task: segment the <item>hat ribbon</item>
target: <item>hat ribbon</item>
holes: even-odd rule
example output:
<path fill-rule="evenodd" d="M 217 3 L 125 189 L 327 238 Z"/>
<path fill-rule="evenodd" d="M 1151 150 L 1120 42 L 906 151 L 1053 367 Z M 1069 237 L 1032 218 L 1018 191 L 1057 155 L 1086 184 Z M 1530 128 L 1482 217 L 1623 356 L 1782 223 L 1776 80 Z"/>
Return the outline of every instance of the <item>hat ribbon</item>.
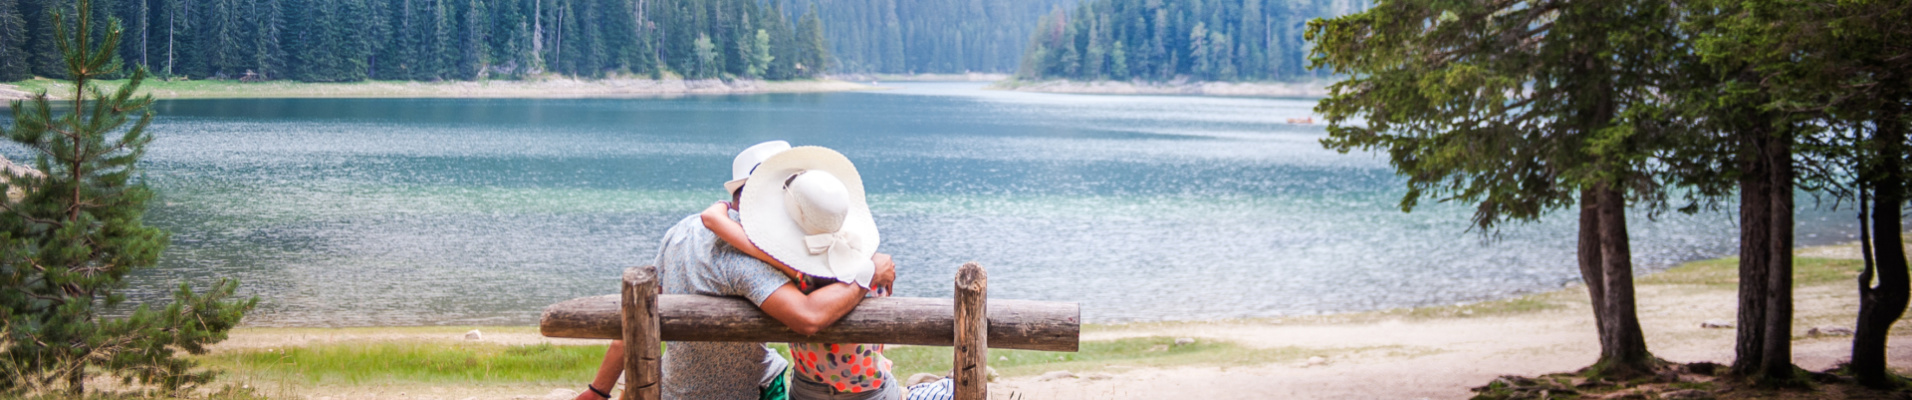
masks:
<path fill-rule="evenodd" d="M 868 288 L 875 266 L 862 253 L 860 236 L 845 229 L 837 232 L 804 236 L 804 241 L 809 253 L 813 255 L 825 255 L 825 264 L 836 279 Z"/>
<path fill-rule="evenodd" d="M 849 230 L 840 230 L 836 232 L 810 235 L 804 235 L 804 241 L 808 252 L 812 255 L 821 255 L 831 251 L 839 245 L 843 246 L 845 250 L 854 251 L 860 251 L 860 238 Z"/>

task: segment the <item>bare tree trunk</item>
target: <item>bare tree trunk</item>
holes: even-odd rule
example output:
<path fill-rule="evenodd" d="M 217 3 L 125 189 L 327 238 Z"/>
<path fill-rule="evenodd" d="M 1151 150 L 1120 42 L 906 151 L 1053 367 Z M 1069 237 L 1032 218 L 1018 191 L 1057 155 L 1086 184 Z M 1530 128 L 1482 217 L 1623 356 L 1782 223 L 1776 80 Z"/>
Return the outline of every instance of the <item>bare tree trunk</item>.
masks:
<path fill-rule="evenodd" d="M 1767 186 L 1770 202 L 1766 211 L 1768 232 L 1765 261 L 1768 295 L 1765 299 L 1767 312 L 1764 323 L 1764 339 L 1759 381 L 1769 384 L 1790 386 L 1799 383 L 1797 369 L 1791 361 L 1791 341 L 1793 309 L 1793 269 L 1791 252 L 1793 247 L 1793 207 L 1791 138 L 1781 135 L 1767 135 L 1762 158 L 1770 172 Z"/>
<path fill-rule="evenodd" d="M 1876 122 L 1874 157 L 1879 158 L 1876 165 L 1866 173 L 1864 185 L 1876 193 L 1871 212 L 1871 239 L 1868 251 L 1868 268 L 1860 280 L 1860 309 L 1849 368 L 1860 383 L 1872 387 L 1889 387 L 1894 384 L 1887 370 L 1886 353 L 1889 329 L 1906 311 L 1909 296 L 1908 267 L 1903 245 L 1901 211 L 1905 201 L 1904 166 L 1900 157 L 1904 155 L 1905 126 L 1896 112 Z M 1871 281 L 1876 277 L 1876 285 Z"/>
<path fill-rule="evenodd" d="M 1626 203 L 1623 191 L 1601 183 L 1593 190 L 1599 199 L 1598 210 L 1602 270 L 1605 286 L 1603 318 L 1606 322 L 1603 330 L 1609 341 L 1603 344 L 1601 357 L 1595 368 L 1601 375 L 1614 378 L 1625 378 L 1651 375 L 1654 360 L 1647 348 L 1636 311 L 1630 248 L 1625 217 Z"/>
<path fill-rule="evenodd" d="M 1736 376 L 1755 376 L 1760 370 L 1765 359 L 1768 305 L 1765 299 L 1770 291 L 1768 275 L 1771 229 L 1768 213 L 1772 206 L 1771 169 L 1762 151 L 1759 136 L 1767 133 L 1762 131 L 1750 135 L 1742 144 L 1740 168 L 1743 172 L 1740 181 L 1740 223 L 1741 227 L 1739 271 L 1736 358 L 1729 370 Z"/>
<path fill-rule="evenodd" d="M 1599 340 L 1603 349 L 1612 343 L 1609 334 L 1605 297 L 1606 291 L 1606 283 L 1604 279 L 1601 246 L 1599 208 L 1599 197 L 1591 190 L 1583 190 L 1580 195 L 1580 212 L 1577 255 L 1582 279 L 1586 284 L 1594 314 Z"/>

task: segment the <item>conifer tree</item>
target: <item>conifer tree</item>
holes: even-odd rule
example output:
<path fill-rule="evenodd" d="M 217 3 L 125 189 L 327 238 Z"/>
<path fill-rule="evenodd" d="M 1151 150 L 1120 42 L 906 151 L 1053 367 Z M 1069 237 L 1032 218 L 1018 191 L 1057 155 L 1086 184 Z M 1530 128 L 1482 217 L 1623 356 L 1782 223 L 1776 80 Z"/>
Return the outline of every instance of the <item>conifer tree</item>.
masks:
<path fill-rule="evenodd" d="M 123 305 L 127 273 L 154 266 L 170 238 L 166 232 L 142 223 L 147 201 L 153 197 L 136 165 L 152 137 L 145 131 L 152 118 L 150 96 L 134 96 L 146 74 L 143 68 L 136 68 L 128 83 L 109 95 L 92 81 L 119 69 L 114 54 L 122 33 L 116 21 L 110 22 L 102 37 L 89 36 L 94 11 L 87 0 L 78 0 L 72 28 L 56 13 L 53 34 L 74 87 L 67 114 L 57 114 L 46 92 L 11 104 L 13 127 L 0 131 L 7 139 L 34 153 L 33 165 L 44 174 L 6 177 L 5 187 L 26 194 L 17 201 L 0 199 L 0 277 L 0 367 L 0 394 L 45 390 L 61 386 L 76 397 L 84 393 L 87 375 L 95 370 L 133 382 L 156 385 L 176 395 L 188 387 L 210 381 L 213 373 L 193 370 L 194 363 L 176 353 L 204 354 L 208 344 L 217 343 L 258 300 L 229 301 L 238 283 L 223 279 L 204 294 L 195 294 L 184 282 L 174 294 L 172 303 L 158 310 L 143 304 L 122 318 L 104 318 L 102 311 Z"/>
<path fill-rule="evenodd" d="M 1475 204 L 1474 224 L 1488 230 L 1502 222 L 1532 220 L 1549 211 L 1573 207 L 1580 213 L 1579 265 L 1590 296 L 1602 352 L 1590 375 L 1628 379 L 1653 376 L 1661 362 L 1648 351 L 1636 312 L 1631 254 L 1625 215 L 1631 205 L 1661 207 L 1667 194 L 1655 163 L 1648 156 L 1665 149 L 1668 132 L 1657 128 L 1662 116 L 1654 114 L 1669 69 L 1677 65 L 1676 15 L 1667 3 L 1650 0 L 1575 1 L 1543 0 L 1479 3 L 1426 0 L 1382 0 L 1366 12 L 1309 23 L 1307 37 L 1315 43 L 1313 62 L 1351 78 L 1335 84 L 1316 108 L 1330 122 L 1325 146 L 1344 152 L 1359 149 L 1385 151 L 1408 185 L 1400 206 L 1409 211 L 1423 198 Z"/>
<path fill-rule="evenodd" d="M 460 79 L 475 80 L 483 77 L 487 64 L 487 52 L 485 48 L 486 43 L 484 39 L 486 26 L 484 14 L 486 10 L 482 1 L 478 0 L 468 0 L 467 5 L 463 11 L 464 16 L 461 20 L 462 34 L 459 39 L 461 43 L 460 61 L 458 75 Z"/>
<path fill-rule="evenodd" d="M 797 31 L 802 61 L 800 74 L 811 77 L 819 76 L 827 71 L 829 67 L 830 53 L 817 5 L 812 3 L 809 9 L 802 18 Z"/>
<path fill-rule="evenodd" d="M 25 47 L 27 32 L 25 19 L 21 16 L 17 0 L 0 0 L 0 82 L 8 82 L 24 80 L 32 77 L 28 62 L 30 54 Z"/>
<path fill-rule="evenodd" d="M 283 13 L 280 0 L 258 0 L 259 14 L 254 16 L 253 58 L 252 67 L 260 79 L 274 79 L 282 73 L 281 68 L 285 59 L 284 51 L 280 41 Z"/>
<path fill-rule="evenodd" d="M 204 41 L 206 51 L 204 55 L 208 60 L 208 76 L 235 76 L 249 64 L 241 52 L 246 49 L 241 46 L 239 19 L 237 5 L 231 0 L 205 0 L 206 6 L 202 11 L 207 19 Z"/>

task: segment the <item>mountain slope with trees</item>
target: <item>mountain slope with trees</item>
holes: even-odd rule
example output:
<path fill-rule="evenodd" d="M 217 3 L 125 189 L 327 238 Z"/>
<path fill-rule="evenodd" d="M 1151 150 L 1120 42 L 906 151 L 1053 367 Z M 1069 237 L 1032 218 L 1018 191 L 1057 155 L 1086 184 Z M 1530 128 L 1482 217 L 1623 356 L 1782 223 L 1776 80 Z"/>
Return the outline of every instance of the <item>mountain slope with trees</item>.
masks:
<path fill-rule="evenodd" d="M 660 76 L 669 73 L 689 78 L 742 78 L 787 79 L 820 75 L 828 63 L 827 46 L 819 15 L 787 9 L 783 0 L 119 0 L 101 1 L 96 6 L 112 11 L 94 17 L 99 28 L 110 15 L 125 26 L 124 39 L 114 54 L 127 68 L 143 67 L 162 77 L 260 79 L 289 79 L 313 82 L 339 82 L 367 80 L 465 80 L 518 77 L 546 73 L 586 77 L 626 74 Z M 35 76 L 66 79 L 51 38 L 51 12 L 72 9 L 74 0 L 0 0 L 0 82 Z"/>
<path fill-rule="evenodd" d="M 1368 1 L 1359 0 L 1097 0 L 1080 4 L 1072 13 L 1057 9 L 1041 19 L 1032 36 L 1017 75 L 1022 79 L 1119 80 L 1169 81 L 1183 78 L 1206 81 L 1290 80 L 1311 75 L 1306 63 L 1307 46 L 1301 32 L 1309 19 L 1347 14 L 1368 8 Z"/>

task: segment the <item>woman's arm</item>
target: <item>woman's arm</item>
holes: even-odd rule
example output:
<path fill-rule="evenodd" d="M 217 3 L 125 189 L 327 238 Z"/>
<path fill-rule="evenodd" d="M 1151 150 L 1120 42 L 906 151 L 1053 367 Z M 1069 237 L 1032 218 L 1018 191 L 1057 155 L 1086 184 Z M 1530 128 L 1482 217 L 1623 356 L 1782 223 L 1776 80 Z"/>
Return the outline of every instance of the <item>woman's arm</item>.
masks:
<path fill-rule="evenodd" d="M 798 272 L 765 253 L 749 240 L 741 225 L 729 218 L 728 205 L 722 201 L 713 204 L 700 214 L 702 221 L 707 229 L 711 230 L 719 238 L 745 254 L 769 264 L 793 279 L 797 279 L 801 276 Z"/>

